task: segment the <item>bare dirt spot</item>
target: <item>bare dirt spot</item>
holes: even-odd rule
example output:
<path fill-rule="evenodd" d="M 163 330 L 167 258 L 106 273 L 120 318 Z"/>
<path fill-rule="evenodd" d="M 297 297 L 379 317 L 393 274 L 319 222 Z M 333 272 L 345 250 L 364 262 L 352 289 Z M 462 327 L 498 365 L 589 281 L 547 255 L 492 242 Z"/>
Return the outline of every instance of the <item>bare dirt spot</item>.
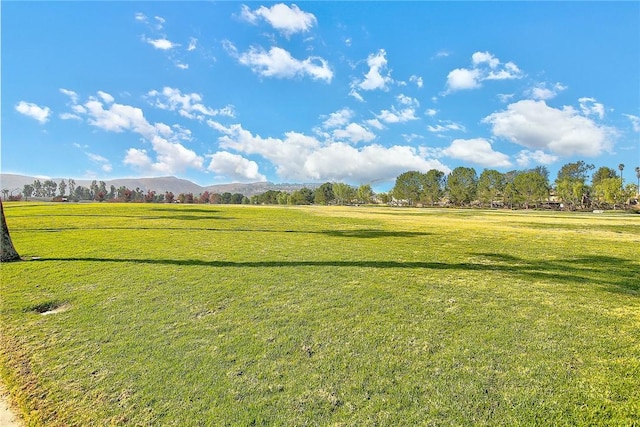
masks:
<path fill-rule="evenodd" d="M 69 310 L 71 306 L 69 303 L 62 301 L 50 301 L 48 302 L 42 303 L 31 307 L 30 310 L 40 314 L 44 316 L 63 312 Z"/>

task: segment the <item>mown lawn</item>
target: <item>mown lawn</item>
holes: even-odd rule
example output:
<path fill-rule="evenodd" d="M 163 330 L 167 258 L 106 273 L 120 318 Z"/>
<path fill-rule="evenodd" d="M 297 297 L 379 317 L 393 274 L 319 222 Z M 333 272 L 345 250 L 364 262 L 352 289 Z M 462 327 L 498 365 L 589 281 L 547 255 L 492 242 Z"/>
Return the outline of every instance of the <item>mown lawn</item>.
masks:
<path fill-rule="evenodd" d="M 1 265 L 0 360 L 2 377 L 32 425 L 390 425 L 637 425 L 640 413 L 640 216 L 630 215 L 347 207 L 282 207 L 114 204 L 45 204 L 5 204 L 5 212 L 17 251 L 36 260 Z M 39 313 L 58 308 L 52 315 Z"/>

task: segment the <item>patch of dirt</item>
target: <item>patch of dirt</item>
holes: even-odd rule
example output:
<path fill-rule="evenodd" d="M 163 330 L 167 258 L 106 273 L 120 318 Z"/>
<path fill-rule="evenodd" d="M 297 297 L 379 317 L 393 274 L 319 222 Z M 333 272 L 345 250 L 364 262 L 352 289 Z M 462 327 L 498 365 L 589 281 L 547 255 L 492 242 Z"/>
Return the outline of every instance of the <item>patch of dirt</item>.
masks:
<path fill-rule="evenodd" d="M 23 425 L 22 421 L 11 408 L 9 402 L 9 397 L 3 385 L 0 382 L 0 427 L 20 427 Z"/>

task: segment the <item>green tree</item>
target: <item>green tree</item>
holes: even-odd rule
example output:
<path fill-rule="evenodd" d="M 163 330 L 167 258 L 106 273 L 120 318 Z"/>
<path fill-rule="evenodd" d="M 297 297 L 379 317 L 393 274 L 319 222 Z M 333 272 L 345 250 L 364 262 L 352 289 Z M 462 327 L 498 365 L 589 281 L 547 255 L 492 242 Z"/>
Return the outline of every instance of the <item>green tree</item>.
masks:
<path fill-rule="evenodd" d="M 373 197 L 374 193 L 372 189 L 370 184 L 364 184 L 359 186 L 356 192 L 356 199 L 357 197 L 359 203 L 364 204 L 370 203 Z"/>
<path fill-rule="evenodd" d="M 33 195 L 35 196 L 33 197 L 44 197 L 43 189 L 43 185 L 41 181 L 37 179 L 35 179 L 33 185 L 34 191 Z"/>
<path fill-rule="evenodd" d="M 72 198 L 75 194 L 76 184 L 74 179 L 68 179 L 68 186 L 69 194 Z"/>
<path fill-rule="evenodd" d="M 635 169 L 637 180 L 637 191 L 640 195 L 640 166 L 636 166 Z"/>
<path fill-rule="evenodd" d="M 600 204 L 604 204 L 612 206 L 615 210 L 617 206 L 622 206 L 627 198 L 627 196 L 622 186 L 622 178 L 608 178 L 601 181 L 596 185 L 594 187 L 594 193 L 597 200 Z"/>
<path fill-rule="evenodd" d="M 604 166 L 599 168 L 598 168 L 592 177 L 592 187 L 594 188 L 602 181 L 609 178 L 617 178 L 617 174 L 615 170 L 608 167 Z"/>
<path fill-rule="evenodd" d="M 335 197 L 337 204 L 341 205 L 350 204 L 355 196 L 356 192 L 354 188 L 347 184 L 343 183 L 333 183 L 332 187 Z"/>
<path fill-rule="evenodd" d="M 621 163 L 618 166 L 619 171 L 620 169 L 620 177 L 621 189 L 624 183 L 623 175 L 622 173 L 624 169 L 625 165 Z"/>
<path fill-rule="evenodd" d="M 450 201 L 456 205 L 461 205 L 468 204 L 476 199 L 478 177 L 474 168 L 465 167 L 457 167 L 448 175 L 446 186 L 447 193 Z"/>
<path fill-rule="evenodd" d="M 445 176 L 444 172 L 435 169 L 431 169 L 421 176 L 422 184 L 422 189 L 420 199 L 432 206 L 440 201 L 442 197 L 445 183 Z"/>
<path fill-rule="evenodd" d="M 327 182 L 320 186 L 315 190 L 314 197 L 314 204 L 325 205 L 329 204 L 335 200 L 335 195 L 333 191 L 333 183 Z"/>
<path fill-rule="evenodd" d="M 33 185 L 29 184 L 25 184 L 23 188 L 22 194 L 24 195 L 26 201 L 27 199 L 33 195 L 34 191 L 34 189 Z"/>
<path fill-rule="evenodd" d="M 506 184 L 506 180 L 505 175 L 496 170 L 490 169 L 484 169 L 478 180 L 477 189 L 477 195 L 480 202 L 491 207 L 494 207 L 494 202 L 498 201 L 500 196 L 504 191 Z"/>
<path fill-rule="evenodd" d="M 305 187 L 295 191 L 291 194 L 291 203 L 297 205 L 309 205 L 313 203 L 314 199 L 314 192 L 310 189 Z"/>
<path fill-rule="evenodd" d="M 578 205 L 583 206 L 588 198 L 589 189 L 586 183 L 589 171 L 595 168 L 593 164 L 587 164 L 582 160 L 577 162 L 564 164 L 559 171 L 555 182 L 556 194 L 560 201 L 566 204 L 569 209 L 575 209 Z"/>
<path fill-rule="evenodd" d="M 514 204 L 519 203 L 519 198 L 515 186 L 513 182 L 508 182 L 505 186 L 502 196 L 502 200 L 504 204 L 509 206 L 511 210 L 512 208 L 513 210 Z"/>
<path fill-rule="evenodd" d="M 513 183 L 519 200 L 524 204 L 527 209 L 532 205 L 537 205 L 544 200 L 549 198 L 549 189 L 548 180 L 545 175 L 534 169 L 516 175 Z"/>
<path fill-rule="evenodd" d="M 416 202 L 420 200 L 423 188 L 423 180 L 422 176 L 423 174 L 417 171 L 408 171 L 403 173 L 396 178 L 395 184 L 391 192 L 392 195 L 396 200 L 401 201 L 406 200 L 409 206 L 411 206 Z"/>
<path fill-rule="evenodd" d="M 61 197 L 65 197 L 67 185 L 64 179 L 62 179 L 58 186 L 59 192 L 59 196 Z"/>

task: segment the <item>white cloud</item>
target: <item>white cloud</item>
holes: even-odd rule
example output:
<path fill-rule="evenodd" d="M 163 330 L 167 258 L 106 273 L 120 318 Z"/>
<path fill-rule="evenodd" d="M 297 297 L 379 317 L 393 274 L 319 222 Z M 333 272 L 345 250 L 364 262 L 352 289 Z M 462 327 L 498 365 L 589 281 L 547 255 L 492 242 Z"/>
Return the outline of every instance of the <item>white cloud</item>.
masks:
<path fill-rule="evenodd" d="M 640 117 L 634 115 L 626 114 L 622 114 L 626 117 L 631 121 L 632 127 L 634 132 L 640 132 Z"/>
<path fill-rule="evenodd" d="M 490 71 L 484 78 L 484 80 L 502 80 L 519 79 L 523 77 L 523 73 L 515 63 L 511 62 L 507 62 L 503 69 L 498 70 L 494 71 L 494 70 Z"/>
<path fill-rule="evenodd" d="M 518 154 L 516 158 L 517 164 L 521 167 L 526 167 L 533 163 L 537 165 L 549 165 L 559 160 L 558 156 L 551 155 L 546 153 L 541 150 L 529 151 L 531 150 L 521 150 Z"/>
<path fill-rule="evenodd" d="M 566 90 L 567 87 L 558 82 L 550 87 L 548 87 L 546 83 L 541 83 L 537 85 L 530 89 L 527 93 L 532 99 L 541 100 L 547 100 L 551 99 L 555 97 L 562 91 Z"/>
<path fill-rule="evenodd" d="M 343 126 L 347 124 L 353 118 L 354 114 L 353 110 L 346 108 L 342 109 L 321 118 L 326 118 L 323 124 L 323 128 L 335 128 Z"/>
<path fill-rule="evenodd" d="M 155 48 L 161 50 L 169 50 L 179 46 L 181 45 L 174 43 L 169 40 L 165 38 L 153 39 L 148 39 L 144 38 L 144 42 L 145 41 L 150 44 Z"/>
<path fill-rule="evenodd" d="M 221 151 L 208 156 L 212 159 L 207 170 L 229 178 L 237 182 L 262 182 L 267 180 L 265 176 L 259 173 L 258 166 L 256 162 L 247 159 L 242 156 L 225 151 Z"/>
<path fill-rule="evenodd" d="M 87 157 L 93 162 L 99 165 L 100 167 L 103 171 L 108 173 L 112 171 L 112 166 L 109 160 L 106 158 L 102 156 L 93 153 L 87 152 L 86 153 Z"/>
<path fill-rule="evenodd" d="M 71 101 L 73 104 L 77 104 L 78 100 L 78 96 L 77 93 L 71 90 L 60 88 L 59 91 L 64 94 L 70 97 Z"/>
<path fill-rule="evenodd" d="M 114 97 L 111 95 L 105 92 L 101 91 L 97 91 L 98 96 L 105 102 L 108 104 L 113 103 L 114 101 Z"/>
<path fill-rule="evenodd" d="M 386 127 L 377 119 L 368 119 L 370 120 L 366 120 L 366 122 L 369 126 L 374 128 L 380 130 L 384 129 Z"/>
<path fill-rule="evenodd" d="M 451 92 L 459 90 L 471 89 L 480 87 L 480 71 L 476 69 L 471 69 L 459 68 L 451 71 L 447 77 L 447 88 L 448 92 Z"/>
<path fill-rule="evenodd" d="M 348 94 L 361 102 L 364 102 L 364 99 L 353 87 Z"/>
<path fill-rule="evenodd" d="M 494 151 L 489 141 L 482 138 L 477 138 L 473 139 L 457 139 L 452 141 L 451 145 L 443 150 L 443 154 L 453 158 L 480 165 L 486 167 L 508 167 L 512 165 L 509 158 L 506 154 Z"/>
<path fill-rule="evenodd" d="M 81 120 L 83 119 L 79 116 L 75 114 L 69 113 L 60 113 L 59 116 L 60 119 L 65 120 Z"/>
<path fill-rule="evenodd" d="M 295 58 L 286 50 L 278 47 L 272 47 L 268 52 L 260 47 L 252 47 L 245 53 L 237 54 L 233 45 L 229 41 L 225 45 L 230 54 L 236 56 L 239 62 L 244 65 L 248 66 L 256 73 L 264 77 L 291 78 L 308 76 L 315 80 L 324 80 L 330 83 L 333 77 L 333 73 L 329 66 L 327 61 L 322 58 L 313 56 L 307 58 L 303 60 L 299 60 Z"/>
<path fill-rule="evenodd" d="M 613 130 L 597 124 L 589 118 L 579 114 L 574 108 L 565 106 L 561 109 L 550 107 L 543 101 L 523 100 L 509 105 L 505 111 L 497 112 L 486 117 L 482 122 L 491 124 L 493 136 L 504 138 L 522 146 L 535 150 L 547 150 L 553 153 L 565 156 L 573 155 L 596 156 L 611 149 L 612 143 Z"/>
<path fill-rule="evenodd" d="M 434 126 L 430 125 L 427 126 L 427 130 L 434 133 L 438 133 L 450 131 L 466 131 L 464 125 L 450 121 L 446 121 L 440 120 L 438 124 Z"/>
<path fill-rule="evenodd" d="M 272 27 L 288 37 L 292 34 L 300 32 L 308 32 L 317 22 L 316 17 L 312 14 L 301 10 L 298 6 L 294 4 L 290 7 L 281 3 L 268 8 L 262 5 L 259 9 L 252 10 L 246 5 L 242 5 L 241 17 L 252 24 L 256 24 L 259 19 L 262 19 L 269 23 Z"/>
<path fill-rule="evenodd" d="M 182 116 L 191 119 L 204 120 L 205 116 L 213 117 L 214 116 L 220 116 L 235 117 L 233 106 L 227 106 L 221 109 L 213 109 L 202 104 L 202 96 L 197 93 L 182 93 L 179 89 L 168 87 L 164 87 L 161 92 L 154 90 L 147 93 L 148 97 L 152 99 L 155 107 L 165 110 L 176 111 Z"/>
<path fill-rule="evenodd" d="M 509 102 L 510 100 L 514 98 L 515 94 L 498 94 L 497 96 L 500 101 L 500 102 L 505 103 Z"/>
<path fill-rule="evenodd" d="M 147 152 L 148 151 L 133 148 L 129 149 L 125 158 L 125 164 L 132 165 L 145 172 L 168 174 L 179 173 L 188 168 L 202 169 L 203 158 L 177 141 L 190 133 L 186 133 L 179 128 L 172 128 L 162 123 L 150 124 L 145 118 L 142 109 L 135 107 L 111 102 L 105 110 L 105 105 L 96 98 L 91 97 L 84 105 L 88 119 L 88 123 L 104 130 L 115 132 L 131 131 L 140 135 L 151 143 L 155 156 L 155 163 Z"/>
<path fill-rule="evenodd" d="M 167 21 L 162 17 L 158 16 L 154 16 L 154 18 L 157 22 L 156 27 L 157 30 L 161 30 L 163 28 L 163 24 Z"/>
<path fill-rule="evenodd" d="M 583 97 L 578 100 L 582 111 L 585 116 L 592 116 L 590 115 L 596 116 L 601 119 L 603 119 L 605 114 L 604 104 L 598 102 L 593 98 Z"/>
<path fill-rule="evenodd" d="M 495 69 L 500 63 L 499 59 L 492 54 L 488 52 L 475 52 L 472 56 L 472 63 L 474 67 L 486 63 L 491 69 Z"/>
<path fill-rule="evenodd" d="M 400 104 L 404 105 L 409 106 L 419 107 L 419 101 L 415 98 L 410 97 L 403 94 L 399 94 L 396 98 Z"/>
<path fill-rule="evenodd" d="M 423 78 L 419 76 L 413 75 L 411 75 L 409 81 L 415 83 L 418 88 L 422 88 L 424 83 L 423 82 Z"/>
<path fill-rule="evenodd" d="M 455 91 L 473 89 L 481 87 L 483 81 L 490 80 L 503 80 L 518 79 L 522 78 L 524 74 L 515 63 L 510 61 L 503 64 L 499 59 L 489 52 L 475 52 L 472 56 L 472 68 L 458 68 L 451 71 L 447 77 L 446 88 L 445 95 Z"/>
<path fill-rule="evenodd" d="M 428 116 L 432 117 L 436 115 L 438 111 L 435 109 L 427 109 L 425 113 Z"/>
<path fill-rule="evenodd" d="M 147 16 L 142 13 L 139 13 L 139 12 L 135 14 L 135 20 L 141 22 L 145 22 L 145 24 L 148 20 Z"/>
<path fill-rule="evenodd" d="M 137 169 L 145 171 L 152 169 L 152 161 L 145 150 L 143 149 L 129 148 L 127 152 L 123 161 L 124 164 L 132 166 Z"/>
<path fill-rule="evenodd" d="M 398 111 L 394 106 L 391 110 L 383 110 L 375 117 L 386 123 L 403 123 L 409 121 L 418 119 L 415 114 L 415 108 L 406 108 L 402 110 Z"/>
<path fill-rule="evenodd" d="M 187 46 L 187 51 L 192 51 L 196 49 L 198 39 L 193 37 L 191 37 L 189 43 L 188 48 Z"/>
<path fill-rule="evenodd" d="M 355 123 L 351 123 L 342 129 L 336 129 L 332 132 L 332 136 L 337 139 L 347 139 L 353 143 L 356 144 L 360 142 L 368 142 L 376 138 L 372 132 L 360 125 Z"/>
<path fill-rule="evenodd" d="M 367 64 L 370 68 L 362 81 L 356 82 L 355 87 L 368 91 L 377 89 L 384 90 L 388 90 L 388 84 L 393 81 L 390 75 L 390 71 L 387 73 L 387 65 L 386 52 L 384 49 L 380 49 L 376 54 L 370 54 L 367 60 Z"/>
<path fill-rule="evenodd" d="M 26 101 L 20 101 L 15 107 L 16 111 L 28 117 L 30 117 L 36 120 L 41 124 L 43 124 L 47 122 L 51 113 L 50 107 L 41 107 L 34 103 L 24 102 Z"/>
<path fill-rule="evenodd" d="M 428 170 L 434 168 L 449 173 L 449 169 L 437 160 L 426 158 L 420 151 L 412 147 L 402 146 L 385 147 L 375 144 L 357 148 L 348 143 L 332 141 L 322 142 L 316 138 L 295 132 L 286 132 L 283 138 L 264 138 L 250 133 L 237 123 L 228 127 L 209 119 L 206 123 L 224 135 L 219 138 L 220 147 L 246 154 L 260 155 L 275 165 L 277 174 L 283 179 L 305 181 L 313 180 L 318 181 L 338 181 L 359 183 L 382 179 L 391 181 L 399 174 L 407 170 Z"/>
<path fill-rule="evenodd" d="M 187 64 L 182 63 L 178 61 L 176 61 L 175 64 L 176 67 L 181 69 L 185 70 L 189 68 L 189 65 Z"/>

